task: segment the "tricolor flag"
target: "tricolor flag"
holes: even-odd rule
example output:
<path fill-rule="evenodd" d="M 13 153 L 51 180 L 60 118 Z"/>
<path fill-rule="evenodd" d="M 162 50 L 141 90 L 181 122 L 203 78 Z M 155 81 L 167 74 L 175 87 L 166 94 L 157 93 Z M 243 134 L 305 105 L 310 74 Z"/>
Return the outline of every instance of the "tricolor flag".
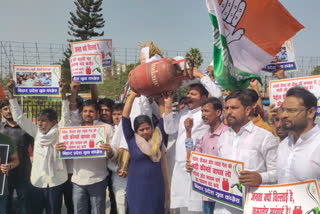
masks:
<path fill-rule="evenodd" d="M 304 28 L 282 5 L 278 0 L 206 0 L 207 6 L 211 19 L 213 30 L 213 52 L 214 74 L 217 81 L 225 90 L 234 90 L 248 88 L 250 78 L 256 78 L 260 79 L 260 70 L 271 61 L 279 51 L 284 42 L 294 36 L 300 30 Z"/>

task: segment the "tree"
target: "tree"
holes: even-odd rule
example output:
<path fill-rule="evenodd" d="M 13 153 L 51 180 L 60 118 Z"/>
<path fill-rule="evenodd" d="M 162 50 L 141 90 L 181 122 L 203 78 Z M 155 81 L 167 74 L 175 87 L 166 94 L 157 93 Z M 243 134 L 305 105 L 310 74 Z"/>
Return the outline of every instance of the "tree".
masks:
<path fill-rule="evenodd" d="M 311 75 L 320 75 L 320 65 L 319 65 L 314 68 L 314 69 L 311 73 Z"/>
<path fill-rule="evenodd" d="M 99 37 L 104 35 L 104 31 L 99 32 L 96 30 L 103 28 L 105 23 L 103 17 L 101 5 L 103 0 L 75 0 L 74 4 L 76 5 L 76 12 L 70 12 L 71 17 L 69 22 L 68 20 L 69 28 L 68 34 L 73 38 L 68 40 L 68 42 L 80 41 L 89 40 L 93 37 Z M 70 64 L 69 59 L 71 55 L 71 49 L 69 44 L 68 49 L 64 52 L 65 58 L 62 62 L 61 68 L 62 70 L 62 77 L 68 82 L 70 82 L 71 78 Z M 81 85 L 80 91 L 85 91 L 90 88 L 86 85 Z"/>
<path fill-rule="evenodd" d="M 186 57 L 190 58 L 193 62 L 195 67 L 200 67 L 201 63 L 202 65 L 203 60 L 202 56 L 199 50 L 200 49 L 195 48 L 191 48 L 189 51 L 189 52 L 186 53 Z"/>

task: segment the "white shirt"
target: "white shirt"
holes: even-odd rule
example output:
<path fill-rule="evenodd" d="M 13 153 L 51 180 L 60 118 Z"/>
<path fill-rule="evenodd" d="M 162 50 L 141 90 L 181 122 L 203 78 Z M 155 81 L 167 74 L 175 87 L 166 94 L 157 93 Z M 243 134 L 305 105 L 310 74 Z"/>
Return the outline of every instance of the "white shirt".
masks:
<path fill-rule="evenodd" d="M 186 106 L 179 114 L 175 115 L 172 112 L 168 115 L 164 117 L 164 128 L 166 133 L 170 135 L 174 134 L 178 132 L 176 143 L 175 165 L 173 171 L 171 187 L 171 208 L 187 207 L 189 211 L 202 211 L 202 196 L 191 189 L 191 182 L 190 173 L 187 173 L 185 167 L 187 154 L 186 153 L 185 145 L 186 133 L 185 129 L 184 124 L 185 119 L 189 118 L 193 118 L 193 122 L 192 137 L 195 144 L 199 142 L 202 137 L 208 130 L 209 126 L 204 124 L 202 120 L 201 113 L 201 107 L 191 110 L 189 110 Z M 221 98 L 222 94 L 219 88 L 212 82 L 208 76 L 204 76 L 200 81 L 208 91 L 211 95 L 216 97 Z"/>
<path fill-rule="evenodd" d="M 266 130 L 254 125 L 252 121 L 250 121 L 242 127 L 237 134 L 231 127 L 220 136 L 218 143 L 218 148 L 219 156 L 223 158 L 244 162 L 244 166 L 245 170 L 258 172 L 261 175 L 263 184 L 272 184 L 276 183 L 276 171 L 277 151 L 278 145 L 276 137 L 270 132 Z M 216 206 L 214 213 L 232 214 L 239 213 L 244 213 L 236 209 L 222 204 L 217 201 Z"/>
<path fill-rule="evenodd" d="M 289 133 L 288 137 L 283 140 L 280 144 L 278 150 L 277 171 L 278 183 L 289 183 L 308 180 L 312 179 L 316 179 L 319 186 L 320 182 L 320 129 L 318 125 L 316 125 L 306 133 L 300 136 L 294 145 L 294 138 L 293 133 Z"/>
<path fill-rule="evenodd" d="M 30 179 L 33 186 L 40 188 L 54 187 L 63 184 L 67 179 L 67 171 L 65 161 L 63 161 L 63 169 L 54 169 L 54 176 L 50 176 L 42 170 L 40 168 L 42 157 L 44 153 L 43 147 L 39 144 L 40 140 L 40 131 L 37 125 L 24 116 L 16 99 L 10 99 L 9 102 L 10 102 L 11 110 L 14 121 L 16 121 L 18 125 L 30 135 L 34 138 L 34 154 L 31 173 L 31 177 Z M 62 110 L 61 108 L 62 114 L 61 119 L 58 125 L 60 127 L 64 127 L 68 125 L 69 121 L 69 103 L 67 100 L 63 100 L 62 103 Z M 55 142 L 59 142 L 58 136 Z"/>
<path fill-rule="evenodd" d="M 107 161 L 106 157 L 102 157 L 104 158 L 91 158 L 77 159 L 73 159 L 73 175 L 71 181 L 79 185 L 89 185 L 97 183 L 102 181 L 106 178 L 108 174 L 107 167 Z M 111 125 L 95 120 L 93 124 L 94 125 L 102 125 L 106 126 L 106 130 L 107 138 L 105 142 L 110 143 L 111 140 L 113 135 L 113 129 Z"/>

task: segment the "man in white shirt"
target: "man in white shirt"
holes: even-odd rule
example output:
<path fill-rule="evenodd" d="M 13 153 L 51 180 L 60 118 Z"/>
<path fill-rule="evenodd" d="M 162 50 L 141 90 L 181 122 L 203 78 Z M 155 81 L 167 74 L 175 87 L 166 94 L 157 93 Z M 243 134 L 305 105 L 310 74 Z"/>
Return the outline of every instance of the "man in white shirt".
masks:
<path fill-rule="evenodd" d="M 316 116 L 317 98 L 309 91 L 301 87 L 293 87 L 287 91 L 286 97 L 282 105 L 279 110 L 281 115 L 283 128 L 289 131 L 289 135 L 280 144 L 278 150 L 277 170 L 278 183 L 288 183 L 308 180 L 311 179 L 317 179 L 319 185 L 320 177 L 320 146 L 319 142 L 320 138 L 320 128 L 314 122 Z"/>
<path fill-rule="evenodd" d="M 267 131 L 264 129 L 254 125 L 252 121 L 249 120 L 249 116 L 252 110 L 253 101 L 246 90 L 242 91 L 235 91 L 226 97 L 224 111 L 227 122 L 230 128 L 221 135 L 218 142 L 218 148 L 219 156 L 223 158 L 244 162 L 244 166 L 245 170 L 240 173 L 239 180 L 242 185 L 247 186 L 256 187 L 262 184 L 276 183 L 276 168 L 277 150 L 278 144 L 276 139 L 271 132 Z M 218 202 L 217 201 L 214 213 L 234 214 L 243 212 Z"/>
<path fill-rule="evenodd" d="M 192 131 L 192 135 L 195 142 L 193 143 L 198 143 L 204 134 L 209 128 L 209 126 L 204 124 L 201 117 L 201 102 L 207 98 L 209 92 L 213 97 L 221 98 L 222 96 L 221 90 L 211 81 L 209 77 L 204 75 L 195 67 L 193 76 L 200 79 L 201 84 L 193 84 L 190 88 L 187 97 L 187 106 L 176 115 L 173 114 L 172 109 L 172 97 L 165 100 L 165 109 L 164 126 L 166 133 L 171 135 L 178 132 L 178 135 L 176 143 L 176 148 L 175 163 L 173 171 L 171 187 L 171 209 L 182 208 L 179 213 L 188 213 L 188 211 L 202 211 L 202 196 L 191 189 L 191 182 L 190 175 L 185 168 L 187 156 L 185 146 L 186 133 L 184 125 L 185 118 L 193 118 L 194 125 Z"/>

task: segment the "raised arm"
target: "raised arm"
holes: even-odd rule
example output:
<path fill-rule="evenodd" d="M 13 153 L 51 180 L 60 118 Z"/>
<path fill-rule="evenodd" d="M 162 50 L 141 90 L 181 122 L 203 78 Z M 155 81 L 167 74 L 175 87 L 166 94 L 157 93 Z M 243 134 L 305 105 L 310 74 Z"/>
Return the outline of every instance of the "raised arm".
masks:
<path fill-rule="evenodd" d="M 199 78 L 201 83 L 206 89 L 211 96 L 214 97 L 215 97 L 221 100 L 223 99 L 221 90 L 220 89 L 210 78 L 199 71 L 198 68 L 194 67 L 193 71 L 193 75 L 195 78 Z"/>
<path fill-rule="evenodd" d="M 59 123 L 59 127 L 64 127 L 69 126 L 70 122 L 70 118 L 69 103 L 67 99 L 66 92 L 67 83 L 66 82 L 64 79 L 60 79 L 59 84 L 61 96 L 62 100 L 61 119 Z"/>
<path fill-rule="evenodd" d="M 92 84 L 90 85 L 91 93 L 91 99 L 96 102 L 98 101 L 98 88 L 96 84 Z"/>
<path fill-rule="evenodd" d="M 70 105 L 70 110 L 73 111 L 77 110 L 77 105 L 76 98 L 78 94 L 79 86 L 80 88 L 80 83 L 79 81 L 75 81 L 73 80 L 70 84 L 71 95 L 69 99 Z"/>
<path fill-rule="evenodd" d="M 37 125 L 32 123 L 29 119 L 25 117 L 16 99 L 13 94 L 15 86 L 15 82 L 12 80 L 11 79 L 7 85 L 10 105 L 10 106 L 13 118 L 13 120 L 17 122 L 17 124 L 31 136 L 34 137 L 36 136 L 38 129 Z"/>
<path fill-rule="evenodd" d="M 180 114 L 176 115 L 178 116 L 173 115 L 172 108 L 173 93 L 169 94 L 168 95 L 168 96 L 164 98 L 164 118 L 163 116 L 164 124 L 164 129 L 167 134 L 173 134 L 177 132 L 178 131 L 180 116 Z"/>
<path fill-rule="evenodd" d="M 133 103 L 135 99 L 138 95 L 134 91 L 130 91 L 130 93 L 125 104 L 122 114 L 123 117 L 129 118 L 131 111 Z"/>

